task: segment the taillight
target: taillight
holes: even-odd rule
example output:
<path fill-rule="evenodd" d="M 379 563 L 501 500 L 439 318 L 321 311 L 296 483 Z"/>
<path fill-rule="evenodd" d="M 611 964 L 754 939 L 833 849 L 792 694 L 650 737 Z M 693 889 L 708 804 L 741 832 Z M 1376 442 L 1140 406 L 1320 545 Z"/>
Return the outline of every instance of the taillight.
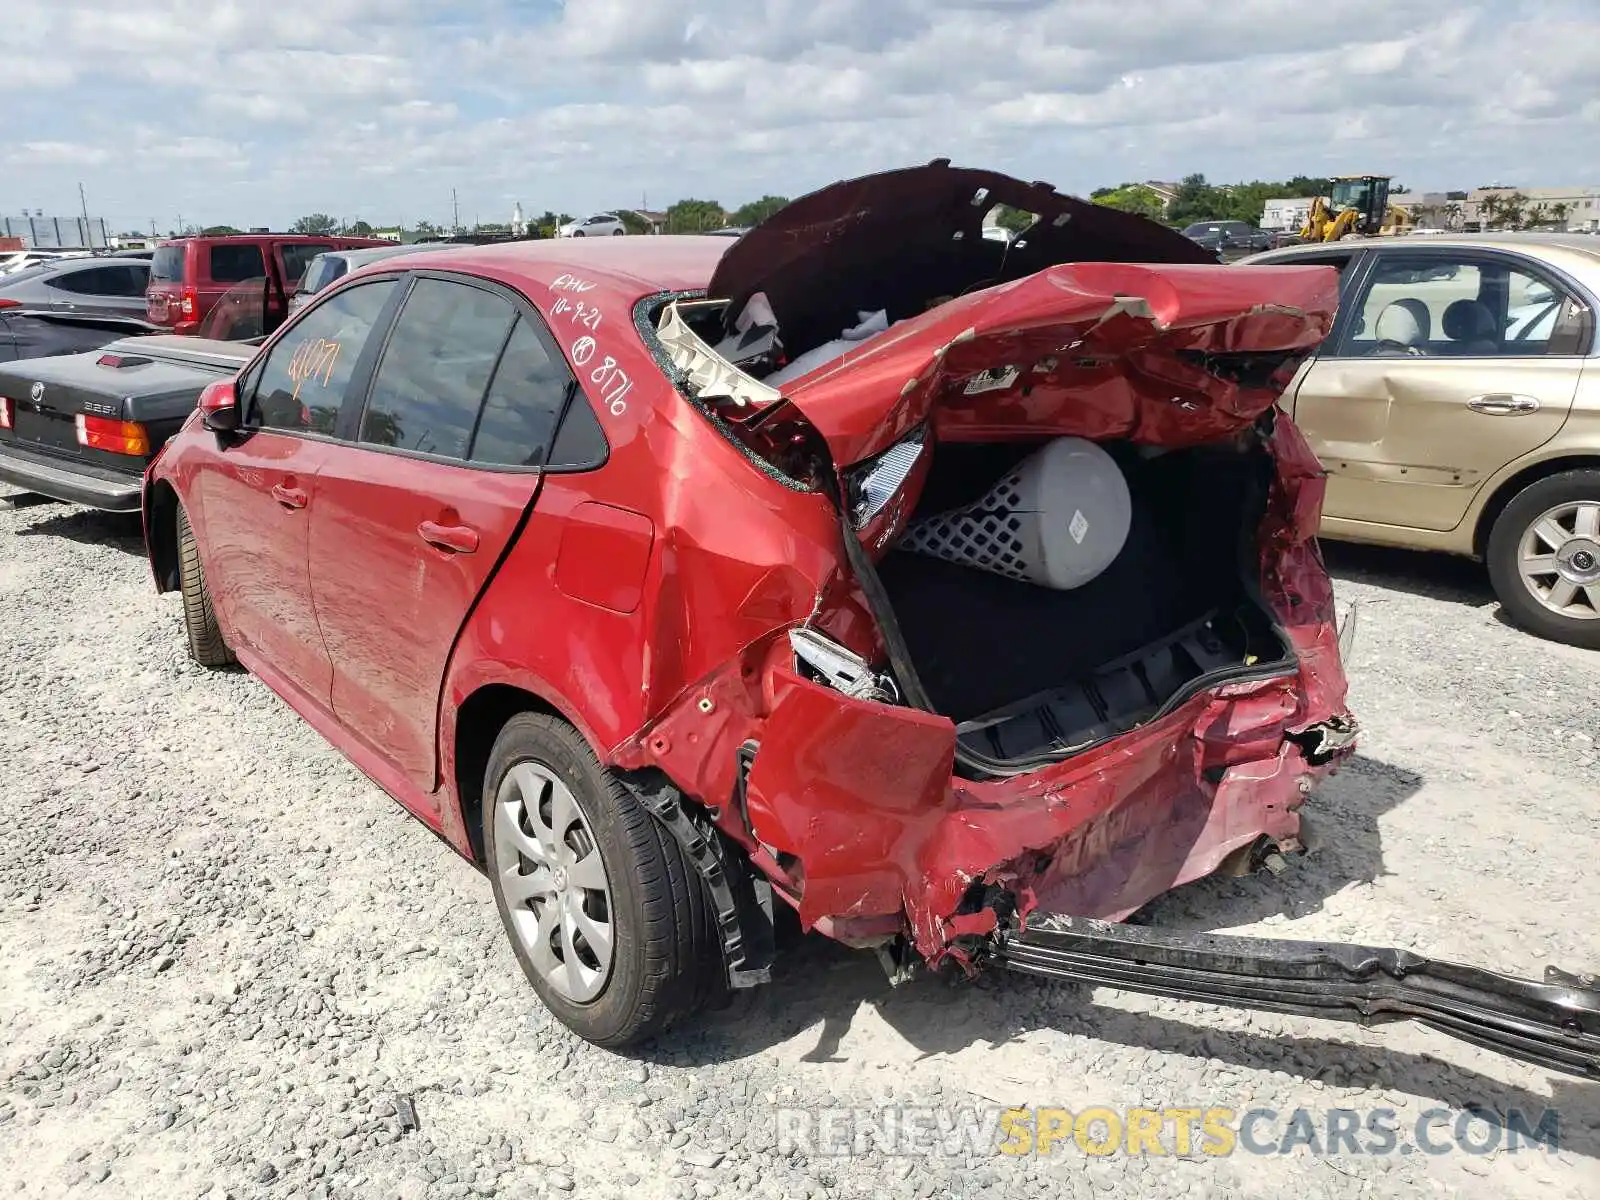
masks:
<path fill-rule="evenodd" d="M 121 454 L 144 457 L 150 453 L 150 441 L 147 429 L 140 423 L 103 418 L 80 413 L 74 417 L 78 443 L 86 447 Z"/>
<path fill-rule="evenodd" d="M 195 316 L 198 302 L 196 289 L 190 285 L 186 285 L 183 289 L 180 302 L 180 311 L 184 317 L 191 318 Z"/>
<path fill-rule="evenodd" d="M 13 429 L 13 401 L 7 397 L 0 396 L 0 429 Z"/>
<path fill-rule="evenodd" d="M 22 302 L 11 298 L 0 298 L 0 309 L 14 308 L 22 306 Z"/>

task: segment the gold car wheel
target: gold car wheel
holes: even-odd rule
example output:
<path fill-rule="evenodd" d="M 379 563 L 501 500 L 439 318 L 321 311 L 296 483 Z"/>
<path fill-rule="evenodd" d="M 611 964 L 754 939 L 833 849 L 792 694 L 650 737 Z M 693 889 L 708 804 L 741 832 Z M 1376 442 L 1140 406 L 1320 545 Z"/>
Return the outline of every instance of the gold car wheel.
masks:
<path fill-rule="evenodd" d="M 1600 619 L 1600 501 L 1563 502 L 1547 510 L 1524 530 L 1518 546 L 1517 567 L 1523 583 L 1534 598 L 1547 609 L 1563 617 L 1579 619 Z"/>

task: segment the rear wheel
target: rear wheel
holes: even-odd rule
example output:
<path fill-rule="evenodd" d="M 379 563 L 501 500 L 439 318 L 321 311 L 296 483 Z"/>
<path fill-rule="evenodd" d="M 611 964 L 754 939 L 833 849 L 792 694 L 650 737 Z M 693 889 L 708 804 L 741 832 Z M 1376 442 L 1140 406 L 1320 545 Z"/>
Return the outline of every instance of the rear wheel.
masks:
<path fill-rule="evenodd" d="M 561 1022 L 587 1041 L 617 1048 L 656 1033 L 711 1000 L 721 985 L 720 941 L 705 886 L 673 838 L 600 763 L 576 730 L 550 715 L 526 713 L 511 718 L 496 740 L 486 773 L 482 816 L 488 866 L 499 911 L 520 965 L 543 1002 Z"/>
<path fill-rule="evenodd" d="M 1523 628 L 1554 641 L 1600 650 L 1600 470 L 1570 470 L 1536 481 L 1517 494 L 1495 521 L 1487 545 L 1487 563 L 1493 587 L 1509 617 Z"/>
<path fill-rule="evenodd" d="M 184 508 L 179 504 L 176 515 L 176 533 L 180 587 L 183 602 L 185 630 L 190 655 L 199 664 L 209 667 L 221 667 L 231 665 L 237 661 L 224 640 L 218 623 L 200 559 L 197 545 Z"/>
<path fill-rule="evenodd" d="M 613 230 L 613 236 L 623 236 L 626 230 L 618 228 L 620 229 Z"/>

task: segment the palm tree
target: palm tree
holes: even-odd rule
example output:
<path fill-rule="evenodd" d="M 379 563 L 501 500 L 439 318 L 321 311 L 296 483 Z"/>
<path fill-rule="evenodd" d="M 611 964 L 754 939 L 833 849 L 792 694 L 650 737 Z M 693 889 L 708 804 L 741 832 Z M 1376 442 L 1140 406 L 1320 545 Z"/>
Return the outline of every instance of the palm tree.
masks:
<path fill-rule="evenodd" d="M 1463 207 L 1459 202 L 1451 201 L 1443 205 L 1443 213 L 1446 227 L 1452 229 L 1458 229 L 1462 226 L 1463 214 Z"/>

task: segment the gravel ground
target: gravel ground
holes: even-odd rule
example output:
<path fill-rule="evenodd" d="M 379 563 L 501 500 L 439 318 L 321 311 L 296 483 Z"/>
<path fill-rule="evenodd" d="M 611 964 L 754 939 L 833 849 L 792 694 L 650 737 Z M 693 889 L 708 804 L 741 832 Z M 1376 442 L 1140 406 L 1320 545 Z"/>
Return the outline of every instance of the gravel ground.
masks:
<path fill-rule="evenodd" d="M 193 668 L 182 654 L 177 600 L 152 594 L 134 523 L 61 506 L 0 509 L 0 699 L 7 783 L 0 834 L 0 1190 L 28 1196 L 552 1196 L 993 1197 L 1125 1195 L 1590 1197 L 1600 1193 L 1600 1096 L 1592 1086 L 1521 1067 L 1409 1025 L 1370 1030 L 1002 977 L 962 986 L 925 978 L 891 991 L 875 961 L 808 938 L 783 960 L 778 980 L 630 1058 L 588 1048 L 547 1017 L 513 965 L 485 881 L 371 785 L 251 677 Z M 1362 601 L 1353 699 L 1368 731 L 1360 757 L 1313 797 L 1321 846 L 1282 875 L 1200 883 L 1162 900 L 1151 919 L 1184 927 L 1384 941 L 1526 974 L 1600 966 L 1596 749 L 1600 656 L 1535 641 L 1503 625 L 1471 564 L 1331 547 L 1341 597 Z M 1445 1107 L 1481 1146 L 1508 1112 L 1559 1109 L 1562 1151 L 1420 1154 L 1085 1156 L 1068 1142 L 1046 1155 L 830 1155 L 778 1144 L 779 1109 L 889 1104 L 961 1109 L 994 1105 L 1233 1108 L 1394 1110 L 1403 1144 L 1419 1113 Z M 404 1129 L 396 1104 L 411 1097 L 421 1128 Z"/>

